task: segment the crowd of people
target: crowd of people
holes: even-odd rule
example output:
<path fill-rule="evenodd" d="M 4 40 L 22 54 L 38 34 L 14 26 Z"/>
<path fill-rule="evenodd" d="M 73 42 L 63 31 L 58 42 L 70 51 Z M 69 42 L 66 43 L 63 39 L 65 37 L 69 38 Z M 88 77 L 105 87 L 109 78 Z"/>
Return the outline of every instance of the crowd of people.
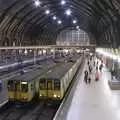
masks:
<path fill-rule="evenodd" d="M 88 56 L 87 66 L 84 72 L 84 80 L 86 84 L 90 84 L 91 83 L 91 79 L 92 81 L 94 77 L 92 76 L 95 75 L 95 81 L 99 81 L 99 78 L 102 71 L 103 65 L 103 63 L 102 60 L 100 64 L 99 65 L 99 61 L 95 59 L 95 56 L 90 56 L 89 58 Z"/>

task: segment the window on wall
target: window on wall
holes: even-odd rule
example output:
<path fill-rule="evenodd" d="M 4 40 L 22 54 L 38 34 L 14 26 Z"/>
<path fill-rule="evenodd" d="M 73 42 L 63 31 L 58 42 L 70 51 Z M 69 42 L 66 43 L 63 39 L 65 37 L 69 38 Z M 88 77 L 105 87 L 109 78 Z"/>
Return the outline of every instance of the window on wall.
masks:
<path fill-rule="evenodd" d="M 57 40 L 57 45 L 89 45 L 90 41 L 89 43 L 89 39 L 88 34 L 81 30 L 77 31 L 79 30 L 65 30 L 63 31 L 58 35 Z"/>

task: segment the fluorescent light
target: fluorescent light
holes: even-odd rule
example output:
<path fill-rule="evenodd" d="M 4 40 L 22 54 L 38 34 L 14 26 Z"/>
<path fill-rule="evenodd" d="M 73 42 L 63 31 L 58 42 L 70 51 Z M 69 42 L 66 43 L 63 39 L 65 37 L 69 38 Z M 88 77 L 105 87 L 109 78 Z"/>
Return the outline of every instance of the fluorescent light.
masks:
<path fill-rule="evenodd" d="M 65 5 L 67 3 L 65 2 L 67 1 L 63 0 L 61 1 L 61 5 Z"/>
<path fill-rule="evenodd" d="M 27 82 L 22 82 L 22 84 L 27 84 Z"/>
<path fill-rule="evenodd" d="M 45 13 L 48 14 L 50 13 L 50 10 L 46 10 Z"/>
<path fill-rule="evenodd" d="M 36 7 L 40 6 L 40 1 L 38 0 L 36 0 L 34 3 Z"/>
<path fill-rule="evenodd" d="M 67 9 L 65 12 L 66 15 L 70 16 L 72 12 L 70 9 Z"/>
<path fill-rule="evenodd" d="M 103 50 L 98 48 L 97 50 L 96 48 L 96 52 L 110 58 L 114 60 L 118 60 L 118 63 L 120 61 L 118 55 L 116 55 L 113 53 L 107 52 Z"/>
<path fill-rule="evenodd" d="M 55 16 L 53 16 L 53 20 L 56 20 L 58 18 Z"/>

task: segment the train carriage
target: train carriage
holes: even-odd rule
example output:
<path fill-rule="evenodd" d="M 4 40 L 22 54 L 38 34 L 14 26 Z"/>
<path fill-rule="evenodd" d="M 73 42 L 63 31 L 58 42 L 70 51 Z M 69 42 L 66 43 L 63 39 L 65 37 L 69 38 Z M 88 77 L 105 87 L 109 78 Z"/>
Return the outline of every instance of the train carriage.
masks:
<path fill-rule="evenodd" d="M 39 90 L 38 91 L 39 87 L 39 77 L 43 75 L 43 74 L 47 72 L 51 69 L 57 66 L 59 66 L 63 64 L 64 63 L 63 61 L 59 63 L 54 63 L 54 62 L 52 59 L 51 61 L 47 62 L 49 61 L 42 62 L 42 64 L 37 66 L 32 67 L 32 70 L 27 72 L 22 75 L 15 77 L 12 78 L 8 80 L 7 84 L 8 92 L 8 96 L 10 101 L 17 101 L 28 102 L 32 100 L 34 98 L 35 94 L 37 94 Z"/>
<path fill-rule="evenodd" d="M 41 74 L 42 74 L 43 70 L 34 70 L 36 71 L 26 73 L 26 74 L 21 75 L 23 76 L 14 77 L 14 80 L 13 78 L 8 81 L 8 92 L 9 100 L 11 101 L 15 101 L 19 100 L 17 101 L 27 102 L 32 100 L 38 90 L 39 86 L 36 86 L 40 83 L 37 83 L 38 81 L 34 79 Z"/>
<path fill-rule="evenodd" d="M 59 63 L 49 62 L 45 64 L 44 62 L 43 67 L 41 67 L 41 65 L 34 68 L 30 71 L 25 73 L 22 75 L 9 79 L 7 83 L 8 93 L 9 101 L 15 101 L 28 102 L 32 100 L 36 95 L 41 98 L 47 98 L 61 100 L 63 97 L 70 83 L 78 68 L 81 62 L 82 56 L 81 59 L 77 57 L 72 58 L 70 58 L 74 60 L 67 61 L 65 60 Z"/>
<path fill-rule="evenodd" d="M 71 62 L 67 62 L 63 65 L 54 69 L 53 69 L 49 72 L 45 74 L 43 74 L 45 75 L 41 77 L 40 82 L 40 91 L 39 89 L 40 98 L 44 98 L 57 100 L 61 100 L 63 97 L 68 88 L 68 87 L 72 80 L 81 63 L 82 59 L 81 57 L 81 59 L 77 59 Z"/>
<path fill-rule="evenodd" d="M 28 71 L 22 75 L 16 77 L 12 77 L 12 78 L 8 80 L 7 84 L 8 92 L 8 96 L 10 101 L 15 101 L 19 100 L 17 101 L 27 102 L 32 100 L 35 95 L 38 91 L 39 85 L 38 80 L 37 78 L 44 73 L 53 67 L 59 64 L 54 63 L 53 60 L 49 60 L 49 63 L 48 61 L 42 62 L 42 64 L 41 65 L 33 66 L 32 67 L 31 71 Z"/>

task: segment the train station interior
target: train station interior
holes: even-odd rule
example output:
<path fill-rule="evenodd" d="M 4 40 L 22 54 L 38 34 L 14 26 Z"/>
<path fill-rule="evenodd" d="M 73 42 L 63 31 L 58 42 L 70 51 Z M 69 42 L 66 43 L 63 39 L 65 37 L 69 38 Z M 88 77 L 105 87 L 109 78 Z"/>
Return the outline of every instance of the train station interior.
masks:
<path fill-rule="evenodd" d="M 120 0 L 0 0 L 0 120 L 120 120 L 120 33 Z"/>

